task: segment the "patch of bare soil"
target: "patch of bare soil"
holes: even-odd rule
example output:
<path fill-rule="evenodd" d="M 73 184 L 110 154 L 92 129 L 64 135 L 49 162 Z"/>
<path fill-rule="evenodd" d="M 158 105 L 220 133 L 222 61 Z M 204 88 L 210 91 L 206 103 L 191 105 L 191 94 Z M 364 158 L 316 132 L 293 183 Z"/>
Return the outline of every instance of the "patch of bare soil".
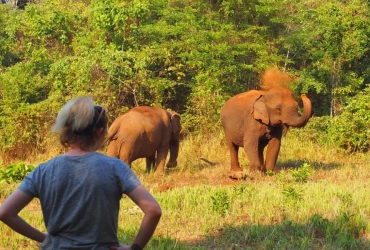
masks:
<path fill-rule="evenodd" d="M 298 165 L 291 166 L 288 164 L 281 165 L 276 167 L 274 176 L 269 176 L 260 172 L 250 173 L 249 174 L 248 167 L 243 168 L 243 179 L 234 179 L 230 178 L 230 166 L 222 163 L 213 165 L 209 164 L 202 165 L 201 167 L 189 170 L 190 169 L 185 170 L 179 167 L 168 169 L 163 176 L 155 176 L 151 174 L 144 173 L 144 170 L 138 169 L 133 169 L 145 186 L 149 187 L 153 190 L 158 190 L 161 192 L 165 192 L 176 188 L 189 187 L 193 187 L 201 185 L 218 186 L 239 185 L 237 184 L 250 183 L 276 182 L 278 177 L 279 172 L 283 170 L 296 169 Z M 366 162 L 354 162 L 352 163 L 346 163 L 351 167 L 346 167 L 344 163 L 329 163 L 311 164 L 315 172 L 309 177 L 310 181 L 318 181 L 327 180 L 327 181 L 344 183 L 363 180 L 365 184 L 369 178 L 370 180 L 370 171 L 353 171 L 360 166 L 369 164 Z M 346 170 L 348 174 L 343 174 Z"/>
<path fill-rule="evenodd" d="M 155 176 L 150 174 L 142 173 L 136 173 L 145 186 L 152 188 L 150 189 L 158 190 L 161 192 L 165 192 L 171 190 L 175 188 L 188 187 L 193 187 L 201 185 L 218 186 L 224 186 L 235 185 L 245 183 L 251 183 L 265 181 L 271 181 L 271 177 L 268 177 L 261 173 L 256 173 L 252 175 L 246 172 L 247 170 L 244 171 L 244 177 L 241 179 L 236 179 L 230 178 L 230 172 L 228 167 L 222 166 L 210 166 L 212 167 L 205 168 L 192 172 L 183 172 L 179 169 L 172 169 L 163 176 Z"/>

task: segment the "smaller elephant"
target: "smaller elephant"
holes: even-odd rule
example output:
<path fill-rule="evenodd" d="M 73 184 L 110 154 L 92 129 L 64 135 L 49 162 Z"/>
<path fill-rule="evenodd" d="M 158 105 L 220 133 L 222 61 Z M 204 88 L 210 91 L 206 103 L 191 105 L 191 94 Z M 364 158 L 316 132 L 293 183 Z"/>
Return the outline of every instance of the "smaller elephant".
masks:
<path fill-rule="evenodd" d="M 129 110 L 115 119 L 109 128 L 107 142 L 108 140 L 107 155 L 119 158 L 130 166 L 132 162 L 139 158 L 146 158 L 146 171 L 150 172 L 154 170 L 155 174 L 163 173 L 168 151 L 170 151 L 170 158 L 166 167 L 176 167 L 179 148 L 179 140 L 181 127 L 179 114 L 173 111 L 168 111 L 157 107 L 143 106 L 139 106 Z"/>
<path fill-rule="evenodd" d="M 243 172 L 239 162 L 238 153 L 239 147 L 243 147 L 249 161 L 251 171 L 259 170 L 265 172 L 274 170 L 280 149 L 283 132 L 290 127 L 304 127 L 309 120 L 312 114 L 312 107 L 310 99 L 304 94 L 301 95 L 304 108 L 301 117 L 298 112 L 298 104 L 295 99 L 291 90 L 281 87 L 276 87 L 263 91 L 253 90 L 236 95 L 229 99 L 222 108 L 220 115 L 225 134 L 226 143 L 230 150 L 231 166 L 231 172 L 238 173 Z M 267 147 L 266 156 L 264 160 L 264 148 Z"/>

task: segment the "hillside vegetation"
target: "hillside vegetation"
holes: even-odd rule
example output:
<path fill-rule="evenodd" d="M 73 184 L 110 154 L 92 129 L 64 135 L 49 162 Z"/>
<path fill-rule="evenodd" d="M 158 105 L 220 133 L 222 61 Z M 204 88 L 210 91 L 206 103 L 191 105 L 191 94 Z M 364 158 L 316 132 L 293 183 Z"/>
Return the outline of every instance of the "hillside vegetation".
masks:
<path fill-rule="evenodd" d="M 193 133 L 212 132 L 218 129 L 220 108 L 226 100 L 237 93 L 259 88 L 262 75 L 269 69 L 275 67 L 296 79 L 289 87 L 299 96 L 304 92 L 312 100 L 315 117 L 325 117 L 317 129 L 330 131 L 330 136 L 345 150 L 351 152 L 369 150 L 369 91 L 367 86 L 370 72 L 370 14 L 368 1 L 355 0 L 350 3 L 335 0 L 323 1 L 259 1 L 171 1 L 165 0 L 141 1 L 81 0 L 72 1 L 44 0 L 31 3 L 23 8 L 16 8 L 11 4 L 0 4 L 0 153 L 5 163 L 18 159 L 25 159 L 52 150 L 58 150 L 49 131 L 57 112 L 66 101 L 78 95 L 89 95 L 108 109 L 111 121 L 124 111 L 139 105 L 148 105 L 171 109 L 181 114 L 184 136 Z"/>

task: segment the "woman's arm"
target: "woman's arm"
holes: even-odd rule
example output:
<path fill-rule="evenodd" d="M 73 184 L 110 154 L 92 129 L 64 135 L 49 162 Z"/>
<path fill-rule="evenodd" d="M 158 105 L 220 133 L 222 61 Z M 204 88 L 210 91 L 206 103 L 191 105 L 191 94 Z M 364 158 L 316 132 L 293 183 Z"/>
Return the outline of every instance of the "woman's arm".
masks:
<path fill-rule="evenodd" d="M 143 211 L 144 215 L 142 222 L 140 226 L 139 231 L 132 244 L 137 244 L 142 250 L 149 241 L 153 234 L 157 226 L 159 221 L 162 214 L 161 208 L 153 196 L 141 185 L 139 185 L 132 191 L 127 196 L 134 201 L 139 207 Z"/>
<path fill-rule="evenodd" d="M 18 189 L 10 195 L 2 204 L 0 208 L 0 220 L 2 221 L 15 231 L 31 239 L 36 241 L 41 242 L 45 239 L 46 235 L 30 225 L 20 217 L 19 218 L 18 213 L 28 204 L 32 201 L 33 197 Z"/>

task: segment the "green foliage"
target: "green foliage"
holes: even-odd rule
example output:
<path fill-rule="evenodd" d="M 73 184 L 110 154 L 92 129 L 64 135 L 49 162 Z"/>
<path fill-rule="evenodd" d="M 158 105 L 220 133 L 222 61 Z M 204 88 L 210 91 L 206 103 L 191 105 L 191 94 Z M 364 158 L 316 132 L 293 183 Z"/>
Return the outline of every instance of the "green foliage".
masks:
<path fill-rule="evenodd" d="M 313 237 L 317 238 L 321 238 L 325 237 L 326 233 L 326 229 L 330 224 L 328 219 L 323 218 L 323 216 L 318 214 L 314 214 L 309 220 L 307 224 L 308 224 L 308 226 L 309 230 Z"/>
<path fill-rule="evenodd" d="M 273 176 L 275 174 L 274 171 L 269 170 L 269 171 L 266 172 L 266 175 L 269 176 Z"/>
<path fill-rule="evenodd" d="M 294 180 L 297 182 L 306 183 L 308 179 L 309 176 L 314 173 L 314 171 L 310 165 L 306 163 L 305 162 L 302 166 L 295 170 L 291 170 L 289 171 L 292 175 Z"/>
<path fill-rule="evenodd" d="M 354 200 L 353 199 L 353 195 L 350 193 L 343 193 L 337 192 L 335 195 L 341 202 L 345 207 L 353 205 Z"/>
<path fill-rule="evenodd" d="M 294 186 L 288 186 L 284 188 L 283 187 L 282 193 L 287 200 L 290 200 L 296 202 L 302 200 L 303 196 L 303 191 L 293 187 Z"/>
<path fill-rule="evenodd" d="M 29 165 L 22 163 L 24 162 L 20 162 L 18 163 L 12 164 L 2 170 L 0 170 L 0 183 L 2 182 L 6 182 L 9 184 L 15 182 L 21 181 L 35 168 L 33 165 Z"/>
<path fill-rule="evenodd" d="M 230 200 L 228 195 L 225 190 L 217 190 L 215 194 L 212 197 L 211 195 L 212 205 L 212 210 L 219 213 L 223 215 L 227 213 L 229 211 L 230 207 Z"/>
<path fill-rule="evenodd" d="M 304 163 L 302 166 L 297 169 L 294 170 L 292 169 L 288 171 L 281 171 L 277 176 L 278 183 L 282 186 L 282 193 L 286 200 L 291 202 L 296 203 L 302 200 L 303 198 L 303 189 L 294 184 L 294 182 L 303 183 L 307 183 L 309 176 L 315 172 L 312 168 L 308 163 Z"/>
<path fill-rule="evenodd" d="M 219 112 L 224 102 L 232 96 L 241 92 L 259 88 L 261 74 L 268 68 L 275 65 L 297 77 L 298 81 L 290 87 L 297 93 L 305 92 L 311 98 L 315 115 L 339 114 L 348 99 L 360 92 L 369 81 L 370 11 L 366 1 L 356 0 L 348 4 L 337 0 L 304 2 L 296 1 L 171 1 L 160 0 L 146 1 L 81 1 L 45 0 L 30 4 L 21 10 L 0 4 L 0 129 L 3 145 L 0 149 L 4 156 L 19 145 L 31 145 L 34 140 L 39 146 L 47 136 L 46 122 L 50 122 L 65 101 L 77 95 L 89 95 L 108 108 L 111 121 L 126 109 L 141 105 L 157 106 L 174 110 L 182 115 L 184 132 L 213 132 L 220 129 Z M 349 151 L 364 150 L 367 146 L 363 136 L 346 141 L 334 140 Z M 15 126 L 19 120 L 35 122 L 22 130 Z M 348 128 L 347 121 L 337 119 L 338 130 Z M 53 108 L 49 110 L 33 106 L 39 103 Z M 366 125 L 361 122 L 354 130 L 365 129 Z"/>
<path fill-rule="evenodd" d="M 319 93 L 325 93 L 327 100 L 330 100 L 330 106 L 322 107 L 323 103 L 319 102 L 314 107 L 315 112 L 319 115 L 324 115 L 335 114 L 340 111 L 341 105 L 346 96 L 358 93 L 363 87 L 363 79 L 369 75 L 368 65 L 369 63 L 369 38 L 370 30 L 369 5 L 364 1 L 358 0 L 348 3 L 332 0 L 331 1 L 321 2 L 317 1 L 311 2 L 290 2 L 290 8 L 286 8 L 294 15 L 291 15 L 291 22 L 288 24 L 290 35 L 287 39 L 286 47 L 289 53 L 288 56 L 292 55 L 291 60 L 287 62 L 296 69 L 302 70 L 301 79 L 299 79 L 299 89 L 305 92 L 313 88 Z"/>
<path fill-rule="evenodd" d="M 304 128 L 305 129 L 294 129 L 294 128 L 289 130 L 289 133 L 293 135 L 298 136 L 304 140 L 311 141 L 320 145 L 326 145 L 335 146 L 332 142 L 332 138 L 328 132 L 328 130 L 332 123 L 332 118 L 329 116 L 323 116 L 319 117 L 313 116 L 309 121 Z"/>
<path fill-rule="evenodd" d="M 277 182 L 282 185 L 283 185 L 288 182 L 287 172 L 285 171 L 280 171 L 277 175 Z"/>
<path fill-rule="evenodd" d="M 299 136 L 304 140 L 308 140 L 321 145 L 324 146 L 340 149 L 347 153 L 360 152 L 367 152 L 370 148 L 370 109 L 369 105 L 370 101 L 370 88 L 368 87 L 348 100 L 347 104 L 344 105 L 340 114 L 334 117 L 327 116 L 317 117 L 312 117 L 303 130 L 290 129 L 289 133 Z"/>
<path fill-rule="evenodd" d="M 369 107 L 370 99 L 370 87 L 367 87 L 366 89 L 349 100 L 348 104 L 346 105 L 341 114 L 333 118 L 331 123 L 328 128 L 328 132 L 337 145 L 347 152 L 367 152 L 370 148 L 370 105 Z"/>
<path fill-rule="evenodd" d="M 1 106 L 3 111 L 0 116 L 1 131 L 0 138 L 0 151 L 5 152 L 9 153 L 3 156 L 3 160 L 8 160 L 7 157 L 11 158 L 12 160 L 17 159 L 24 159 L 33 154 L 43 152 L 45 151 L 44 139 L 48 137 L 51 125 L 51 121 L 55 118 L 56 113 L 61 107 L 51 99 L 46 101 L 33 104 L 27 104 L 20 102 L 18 107 L 11 108 L 13 107 L 10 105 L 5 105 Z"/>
<path fill-rule="evenodd" d="M 38 62 L 28 62 L 26 63 L 19 63 L 12 67 L 5 73 L 2 75 L 0 75 L 2 91 L 2 105 L 6 105 L 8 108 L 17 109 L 21 103 L 28 104 L 34 104 L 42 101 L 47 99 L 50 88 L 50 84 L 44 79 L 44 75 L 42 67 L 46 67 L 44 66 L 38 65 Z M 46 59 L 40 56 L 39 61 L 46 61 Z"/>
<path fill-rule="evenodd" d="M 328 219 L 324 219 L 322 215 L 316 214 L 310 218 L 309 223 L 308 221 L 309 232 L 313 237 L 318 238 L 324 238 L 328 244 L 335 245 L 339 248 L 344 249 L 357 249 L 359 244 L 356 240 L 365 231 L 367 222 L 360 216 L 356 215 L 351 212 L 349 210 L 340 212 L 338 219 L 331 223 Z"/>
<path fill-rule="evenodd" d="M 328 242 L 336 242 L 341 248 L 350 245 L 356 245 L 356 239 L 362 234 L 363 234 L 366 229 L 367 222 L 365 220 L 362 216 L 359 216 L 354 213 L 350 211 L 346 210 L 347 211 L 341 211 L 339 218 L 334 224 L 326 229 L 326 234 L 325 236 Z"/>

